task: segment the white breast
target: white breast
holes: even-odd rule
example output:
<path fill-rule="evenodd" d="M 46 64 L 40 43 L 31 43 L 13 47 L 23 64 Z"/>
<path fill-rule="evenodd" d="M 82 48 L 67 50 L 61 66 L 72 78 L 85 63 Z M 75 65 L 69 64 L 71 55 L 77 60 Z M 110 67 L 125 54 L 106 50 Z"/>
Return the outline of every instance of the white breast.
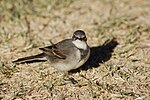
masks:
<path fill-rule="evenodd" d="M 87 49 L 87 43 L 84 41 L 78 40 L 76 40 L 72 42 L 77 48 L 85 50 Z"/>
<path fill-rule="evenodd" d="M 88 53 L 85 58 L 80 61 L 75 67 L 74 69 L 75 69 L 83 65 L 88 59 L 90 55 L 90 48 L 88 52 Z"/>

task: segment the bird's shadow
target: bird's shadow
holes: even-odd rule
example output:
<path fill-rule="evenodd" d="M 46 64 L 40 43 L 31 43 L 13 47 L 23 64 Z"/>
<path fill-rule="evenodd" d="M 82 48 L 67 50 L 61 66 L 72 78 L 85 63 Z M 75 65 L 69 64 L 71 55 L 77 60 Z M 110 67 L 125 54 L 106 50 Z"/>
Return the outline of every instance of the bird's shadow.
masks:
<path fill-rule="evenodd" d="M 80 72 L 82 70 L 87 70 L 93 68 L 99 67 L 100 66 L 100 62 L 101 63 L 108 61 L 111 57 L 115 47 L 119 44 L 115 39 L 111 39 L 113 40 L 108 40 L 101 46 L 91 47 L 90 50 L 91 48 L 91 53 L 89 58 L 87 62 L 79 68 L 74 70 L 69 71 L 69 73 L 73 73 Z"/>

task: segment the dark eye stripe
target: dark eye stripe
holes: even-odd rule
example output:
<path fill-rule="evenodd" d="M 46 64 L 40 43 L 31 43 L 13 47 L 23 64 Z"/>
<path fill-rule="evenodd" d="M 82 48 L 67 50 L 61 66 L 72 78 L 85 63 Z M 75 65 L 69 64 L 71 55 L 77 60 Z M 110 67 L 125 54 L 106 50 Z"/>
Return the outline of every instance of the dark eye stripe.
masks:
<path fill-rule="evenodd" d="M 77 41 L 77 39 L 82 40 L 87 40 L 87 38 L 85 37 L 81 38 L 81 37 L 74 36 Z"/>
<path fill-rule="evenodd" d="M 81 39 L 79 37 L 75 37 L 77 39 Z"/>

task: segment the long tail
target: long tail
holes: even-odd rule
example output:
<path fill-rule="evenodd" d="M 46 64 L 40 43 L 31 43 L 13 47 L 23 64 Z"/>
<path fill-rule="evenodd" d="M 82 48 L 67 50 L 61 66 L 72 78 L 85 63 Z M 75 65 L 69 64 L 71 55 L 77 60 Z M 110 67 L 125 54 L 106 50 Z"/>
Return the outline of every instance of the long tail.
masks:
<path fill-rule="evenodd" d="M 45 57 L 45 54 L 44 53 L 38 54 L 37 55 L 29 56 L 28 57 L 19 58 L 19 59 L 12 61 L 13 63 L 25 63 L 25 62 L 29 62 L 34 60 L 40 60 L 40 59 L 43 60 L 43 59 L 40 58 L 44 58 Z M 45 59 L 44 60 L 45 60 Z"/>

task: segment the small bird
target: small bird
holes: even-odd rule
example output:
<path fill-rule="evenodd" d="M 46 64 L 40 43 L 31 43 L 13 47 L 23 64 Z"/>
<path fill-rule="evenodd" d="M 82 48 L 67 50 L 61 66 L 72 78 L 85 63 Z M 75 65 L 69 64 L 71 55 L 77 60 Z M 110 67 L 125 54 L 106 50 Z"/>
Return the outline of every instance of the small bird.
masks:
<path fill-rule="evenodd" d="M 35 55 L 22 58 L 16 59 L 18 60 L 13 61 L 13 63 L 21 63 L 29 61 L 38 59 L 45 58 L 47 59 L 51 67 L 52 67 L 58 70 L 59 71 L 67 72 L 71 70 L 76 69 L 83 65 L 88 59 L 90 55 L 90 48 L 87 43 L 87 38 L 85 32 L 81 30 L 76 30 L 73 34 L 72 38 L 70 39 L 65 39 L 55 44 L 53 44 L 50 46 L 45 47 L 41 48 L 38 48 L 44 53 L 42 53 Z"/>

